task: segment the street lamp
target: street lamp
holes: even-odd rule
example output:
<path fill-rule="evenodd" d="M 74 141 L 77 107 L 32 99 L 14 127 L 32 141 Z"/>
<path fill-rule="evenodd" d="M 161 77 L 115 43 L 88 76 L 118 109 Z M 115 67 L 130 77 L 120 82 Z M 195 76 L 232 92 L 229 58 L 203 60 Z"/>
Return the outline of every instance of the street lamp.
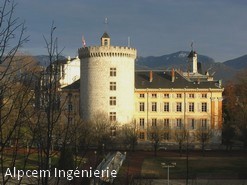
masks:
<path fill-rule="evenodd" d="M 168 169 L 167 172 L 167 184 L 169 185 L 169 168 L 171 167 L 175 167 L 176 165 L 176 163 L 174 162 L 169 162 L 165 163 L 161 163 L 162 168 L 167 168 Z"/>

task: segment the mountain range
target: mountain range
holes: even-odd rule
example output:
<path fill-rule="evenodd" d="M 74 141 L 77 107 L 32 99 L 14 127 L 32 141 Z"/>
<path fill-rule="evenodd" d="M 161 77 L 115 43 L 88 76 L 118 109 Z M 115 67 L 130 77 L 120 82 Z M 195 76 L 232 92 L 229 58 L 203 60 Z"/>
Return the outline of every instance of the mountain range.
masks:
<path fill-rule="evenodd" d="M 198 62 L 201 63 L 201 70 L 203 75 L 208 70 L 209 74 L 214 76 L 214 79 L 220 79 L 224 82 L 229 81 L 229 80 L 234 81 L 236 74 L 242 70 L 247 68 L 247 55 L 242 56 L 237 58 L 220 63 L 221 62 L 215 62 L 213 58 L 203 55 L 198 55 Z M 173 68 L 180 69 L 184 71 L 188 71 L 188 57 L 189 51 L 180 51 L 173 53 L 160 56 L 138 57 L 136 61 L 136 70 L 168 70 Z M 48 56 L 44 55 L 38 55 L 33 57 L 38 61 L 40 65 L 45 66 L 49 64 L 49 60 Z M 60 60 L 66 59 L 65 57 L 61 56 Z"/>
<path fill-rule="evenodd" d="M 235 77 L 235 75 L 239 72 L 244 69 L 247 69 L 247 55 L 242 56 L 238 58 L 226 61 L 221 63 L 219 62 L 215 62 L 213 58 L 203 55 L 199 55 L 198 53 L 198 62 L 201 63 L 202 74 L 205 74 L 206 70 L 207 72 L 208 70 L 209 74 L 214 76 L 214 79 L 220 79 L 224 81 L 222 82 L 230 81 L 228 80 L 234 81 Z M 146 70 L 150 69 L 155 70 L 162 70 L 174 68 L 176 69 L 180 69 L 184 71 L 188 71 L 188 58 L 189 52 L 187 51 L 181 51 L 173 53 L 156 57 L 152 56 L 144 57 L 139 57 L 137 60 L 136 65 L 136 69 L 139 70 Z"/>

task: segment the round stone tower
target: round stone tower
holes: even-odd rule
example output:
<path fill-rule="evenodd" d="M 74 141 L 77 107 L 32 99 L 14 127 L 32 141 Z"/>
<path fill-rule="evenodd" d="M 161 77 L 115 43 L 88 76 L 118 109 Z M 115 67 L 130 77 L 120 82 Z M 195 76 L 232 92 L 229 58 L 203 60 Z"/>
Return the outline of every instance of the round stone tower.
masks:
<path fill-rule="evenodd" d="M 116 121 L 123 123 L 131 122 L 133 120 L 134 112 L 134 77 L 135 69 L 134 69 L 137 52 L 134 48 L 115 46 L 111 46 L 110 41 L 110 36 L 105 32 L 101 38 L 101 46 L 84 47 L 79 49 L 78 51 L 81 64 L 80 91 L 80 113 L 83 120 L 90 120 L 100 113 L 108 114 L 110 121 Z"/>

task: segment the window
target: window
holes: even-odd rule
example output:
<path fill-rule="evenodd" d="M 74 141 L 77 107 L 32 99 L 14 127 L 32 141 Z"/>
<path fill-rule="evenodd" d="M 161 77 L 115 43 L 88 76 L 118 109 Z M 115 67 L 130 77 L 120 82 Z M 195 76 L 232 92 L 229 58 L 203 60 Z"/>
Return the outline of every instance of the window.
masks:
<path fill-rule="evenodd" d="M 106 39 L 104 39 L 104 46 L 107 46 L 108 44 L 108 40 Z"/>
<path fill-rule="evenodd" d="M 203 93 L 202 96 L 202 98 L 207 98 L 207 94 L 205 93 Z"/>
<path fill-rule="evenodd" d="M 202 112 L 207 112 L 207 104 L 208 103 L 204 102 L 202 104 Z"/>
<path fill-rule="evenodd" d="M 164 102 L 164 110 L 165 112 L 169 112 L 169 102 Z"/>
<path fill-rule="evenodd" d="M 207 119 L 201 119 L 201 127 L 203 128 L 207 128 Z"/>
<path fill-rule="evenodd" d="M 152 111 L 155 112 L 157 111 L 157 102 L 152 102 Z"/>
<path fill-rule="evenodd" d="M 139 137 L 139 138 L 143 140 L 144 138 L 145 140 L 145 137 L 144 132 L 140 132 Z"/>
<path fill-rule="evenodd" d="M 116 89 L 116 82 L 110 82 L 110 89 L 111 91 L 115 91 Z"/>
<path fill-rule="evenodd" d="M 152 94 L 152 98 L 157 98 L 157 94 Z"/>
<path fill-rule="evenodd" d="M 164 121 L 164 127 L 169 127 L 169 122 L 170 122 L 168 118 L 165 118 Z"/>
<path fill-rule="evenodd" d="M 157 119 L 155 118 L 154 117 L 151 121 L 152 127 L 156 127 L 157 125 Z"/>
<path fill-rule="evenodd" d="M 194 98 L 195 97 L 194 94 L 189 94 L 189 98 Z"/>
<path fill-rule="evenodd" d="M 176 120 L 176 126 L 181 129 L 182 127 L 182 120 L 183 119 L 179 118 L 177 119 Z"/>
<path fill-rule="evenodd" d="M 110 68 L 110 76 L 112 77 L 116 76 L 116 68 Z"/>
<path fill-rule="evenodd" d="M 169 134 L 170 133 L 166 132 L 164 134 L 164 140 L 169 140 Z"/>
<path fill-rule="evenodd" d="M 194 112 L 194 103 L 190 102 L 189 105 L 189 112 Z"/>
<path fill-rule="evenodd" d="M 178 93 L 180 94 L 177 94 L 177 98 L 182 98 L 182 94 Z"/>
<path fill-rule="evenodd" d="M 144 102 L 140 102 L 139 105 L 139 111 L 144 112 L 145 110 L 145 106 Z"/>
<path fill-rule="evenodd" d="M 109 116 L 110 121 L 116 121 L 116 112 L 110 112 L 110 118 Z"/>
<path fill-rule="evenodd" d="M 144 98 L 145 96 L 145 94 L 141 93 L 143 94 L 139 94 L 140 99 L 141 98 Z"/>
<path fill-rule="evenodd" d="M 169 94 L 164 94 L 164 98 L 169 98 Z"/>
<path fill-rule="evenodd" d="M 116 105 L 116 97 L 110 97 L 110 105 L 112 106 Z"/>
<path fill-rule="evenodd" d="M 144 128 L 144 123 L 145 125 L 144 120 L 144 118 L 140 118 L 139 123 L 140 121 L 140 127 L 143 128 Z"/>
<path fill-rule="evenodd" d="M 181 102 L 177 102 L 176 107 L 176 111 L 178 112 L 182 112 L 182 103 Z"/>

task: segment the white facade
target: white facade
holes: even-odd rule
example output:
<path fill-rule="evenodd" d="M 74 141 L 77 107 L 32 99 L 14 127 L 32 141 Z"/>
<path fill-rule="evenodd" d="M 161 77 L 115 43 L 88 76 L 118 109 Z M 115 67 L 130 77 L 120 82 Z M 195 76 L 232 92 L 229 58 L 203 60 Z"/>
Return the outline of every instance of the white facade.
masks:
<path fill-rule="evenodd" d="M 79 57 L 72 59 L 69 57 L 68 56 L 68 60 L 64 63 L 60 65 L 60 82 L 61 88 L 67 86 L 80 79 L 80 61 Z"/>
<path fill-rule="evenodd" d="M 109 115 L 111 121 L 115 121 L 115 120 L 121 123 L 127 123 L 132 121 L 134 116 L 134 78 L 136 50 L 132 48 L 126 47 L 111 46 L 109 35 L 103 36 L 101 39 L 101 46 L 87 47 L 79 49 L 79 57 L 81 61 L 80 95 L 80 112 L 82 119 L 87 120 L 91 119 L 99 113 L 105 113 Z"/>

